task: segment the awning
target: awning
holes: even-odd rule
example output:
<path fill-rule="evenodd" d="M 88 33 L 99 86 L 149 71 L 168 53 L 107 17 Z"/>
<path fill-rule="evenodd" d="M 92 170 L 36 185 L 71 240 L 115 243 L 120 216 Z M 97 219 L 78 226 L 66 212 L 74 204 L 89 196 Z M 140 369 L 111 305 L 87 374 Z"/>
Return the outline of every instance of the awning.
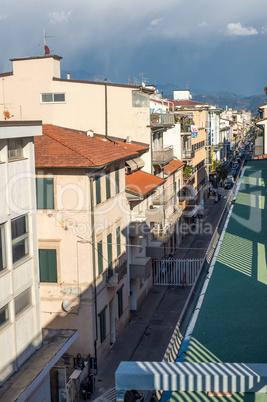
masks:
<path fill-rule="evenodd" d="M 135 171 L 144 167 L 145 163 L 141 158 L 136 158 L 132 159 L 126 160 L 126 164 L 127 164 L 131 171 Z"/>

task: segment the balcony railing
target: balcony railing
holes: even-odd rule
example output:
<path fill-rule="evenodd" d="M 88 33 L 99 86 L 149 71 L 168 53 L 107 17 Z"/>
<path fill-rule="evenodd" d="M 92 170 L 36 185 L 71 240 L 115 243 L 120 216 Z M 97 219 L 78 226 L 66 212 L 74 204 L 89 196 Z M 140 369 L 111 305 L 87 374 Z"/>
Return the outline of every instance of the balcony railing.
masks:
<path fill-rule="evenodd" d="M 171 126 L 175 124 L 174 115 L 174 113 L 151 113 L 150 116 L 150 124 L 153 126 Z"/>
<path fill-rule="evenodd" d="M 191 125 L 185 124 L 186 125 L 181 125 L 181 134 L 185 133 L 190 134 L 191 134 Z"/>
<path fill-rule="evenodd" d="M 180 205 L 177 205 L 175 210 L 171 216 L 167 219 L 166 219 L 160 224 L 155 225 L 152 231 L 154 239 L 154 240 L 159 241 L 166 243 L 171 237 L 174 234 L 175 230 L 175 225 L 177 221 L 178 221 L 182 214 L 182 209 Z"/>
<path fill-rule="evenodd" d="M 195 155 L 195 152 L 191 150 L 183 150 L 182 153 L 182 159 L 193 159 Z"/>
<path fill-rule="evenodd" d="M 127 273 L 127 263 L 126 256 L 124 253 L 121 258 L 119 258 L 113 262 L 112 266 L 109 266 L 106 276 L 106 282 L 108 287 L 112 287 L 117 286 Z"/>
<path fill-rule="evenodd" d="M 172 186 L 171 187 L 171 188 L 166 189 L 166 190 L 159 194 L 154 197 L 153 204 L 156 205 L 165 205 L 170 199 L 174 197 L 174 190 Z"/>
<path fill-rule="evenodd" d="M 153 150 L 152 153 L 152 162 L 155 163 L 169 163 L 173 158 L 174 157 L 173 146 L 169 146 L 158 150 Z"/>

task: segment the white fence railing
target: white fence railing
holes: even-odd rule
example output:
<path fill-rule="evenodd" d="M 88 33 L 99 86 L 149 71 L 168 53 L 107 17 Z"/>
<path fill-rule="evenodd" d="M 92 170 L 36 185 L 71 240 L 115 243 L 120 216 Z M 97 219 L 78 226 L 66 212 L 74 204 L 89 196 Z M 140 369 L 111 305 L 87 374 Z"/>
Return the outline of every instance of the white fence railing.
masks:
<path fill-rule="evenodd" d="M 166 259 L 154 262 L 153 277 L 154 285 L 161 285 L 186 286 L 192 286 L 203 261 L 200 259 Z"/>

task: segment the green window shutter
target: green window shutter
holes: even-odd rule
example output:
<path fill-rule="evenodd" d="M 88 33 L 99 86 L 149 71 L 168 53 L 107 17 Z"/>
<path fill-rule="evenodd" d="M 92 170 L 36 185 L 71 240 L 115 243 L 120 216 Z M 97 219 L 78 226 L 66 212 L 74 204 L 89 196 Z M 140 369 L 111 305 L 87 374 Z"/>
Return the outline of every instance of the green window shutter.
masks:
<path fill-rule="evenodd" d="M 106 199 L 109 199 L 111 197 L 110 184 L 110 171 L 106 171 Z"/>
<path fill-rule="evenodd" d="M 108 263 L 109 267 L 112 267 L 112 234 L 110 233 L 107 237 L 107 241 L 108 245 L 107 243 L 108 251 Z"/>
<path fill-rule="evenodd" d="M 102 203 L 101 202 L 101 188 L 100 175 L 96 175 L 95 177 L 96 187 L 96 204 Z"/>
<path fill-rule="evenodd" d="M 123 313 L 123 287 L 122 287 L 117 291 L 118 297 L 118 317 L 120 318 Z"/>
<path fill-rule="evenodd" d="M 103 342 L 106 337 L 106 319 L 105 314 L 106 308 L 99 314 L 100 324 L 100 339 L 101 343 Z"/>
<path fill-rule="evenodd" d="M 97 243 L 98 259 L 98 274 L 100 275 L 103 271 L 103 252 L 102 241 L 101 241 Z"/>
<path fill-rule="evenodd" d="M 115 170 L 115 192 L 117 195 L 120 191 L 119 176 L 119 169 L 118 166 Z"/>
<path fill-rule="evenodd" d="M 56 249 L 39 249 L 39 264 L 40 278 L 40 282 L 45 282 L 56 283 L 57 281 L 57 256 Z"/>
<path fill-rule="evenodd" d="M 121 253 L 121 236 L 120 238 L 121 234 L 120 227 L 117 227 L 116 230 L 117 247 L 117 255 L 118 257 Z"/>
<path fill-rule="evenodd" d="M 37 209 L 54 209 L 54 182 L 53 178 L 36 178 L 36 185 L 37 205 Z"/>
<path fill-rule="evenodd" d="M 174 199 L 175 205 L 177 202 L 177 184 L 175 180 L 174 182 Z"/>

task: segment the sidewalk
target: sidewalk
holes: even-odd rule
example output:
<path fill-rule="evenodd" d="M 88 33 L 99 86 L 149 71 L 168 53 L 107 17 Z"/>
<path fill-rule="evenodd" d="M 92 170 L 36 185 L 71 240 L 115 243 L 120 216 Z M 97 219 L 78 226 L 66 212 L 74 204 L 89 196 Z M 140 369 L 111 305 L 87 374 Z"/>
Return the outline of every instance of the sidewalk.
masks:
<path fill-rule="evenodd" d="M 113 346 L 107 358 L 101 367 L 96 377 L 95 386 L 95 392 L 90 399 L 99 402 L 115 401 L 117 393 L 115 389 L 115 373 L 121 361 L 161 361 L 163 357 L 174 329 L 189 293 L 191 287 L 178 287 L 158 286 L 153 287 L 138 310 L 131 312 L 130 321 L 120 337 Z M 199 258 L 203 257 L 213 234 L 213 233 L 191 233 L 184 238 L 174 256 L 176 258 Z M 219 191 L 222 195 L 221 200 L 215 204 L 215 198 L 211 196 L 207 201 L 204 208 L 204 216 L 201 220 L 203 225 L 210 225 L 210 228 L 214 230 L 222 212 L 230 191 L 220 188 Z"/>

